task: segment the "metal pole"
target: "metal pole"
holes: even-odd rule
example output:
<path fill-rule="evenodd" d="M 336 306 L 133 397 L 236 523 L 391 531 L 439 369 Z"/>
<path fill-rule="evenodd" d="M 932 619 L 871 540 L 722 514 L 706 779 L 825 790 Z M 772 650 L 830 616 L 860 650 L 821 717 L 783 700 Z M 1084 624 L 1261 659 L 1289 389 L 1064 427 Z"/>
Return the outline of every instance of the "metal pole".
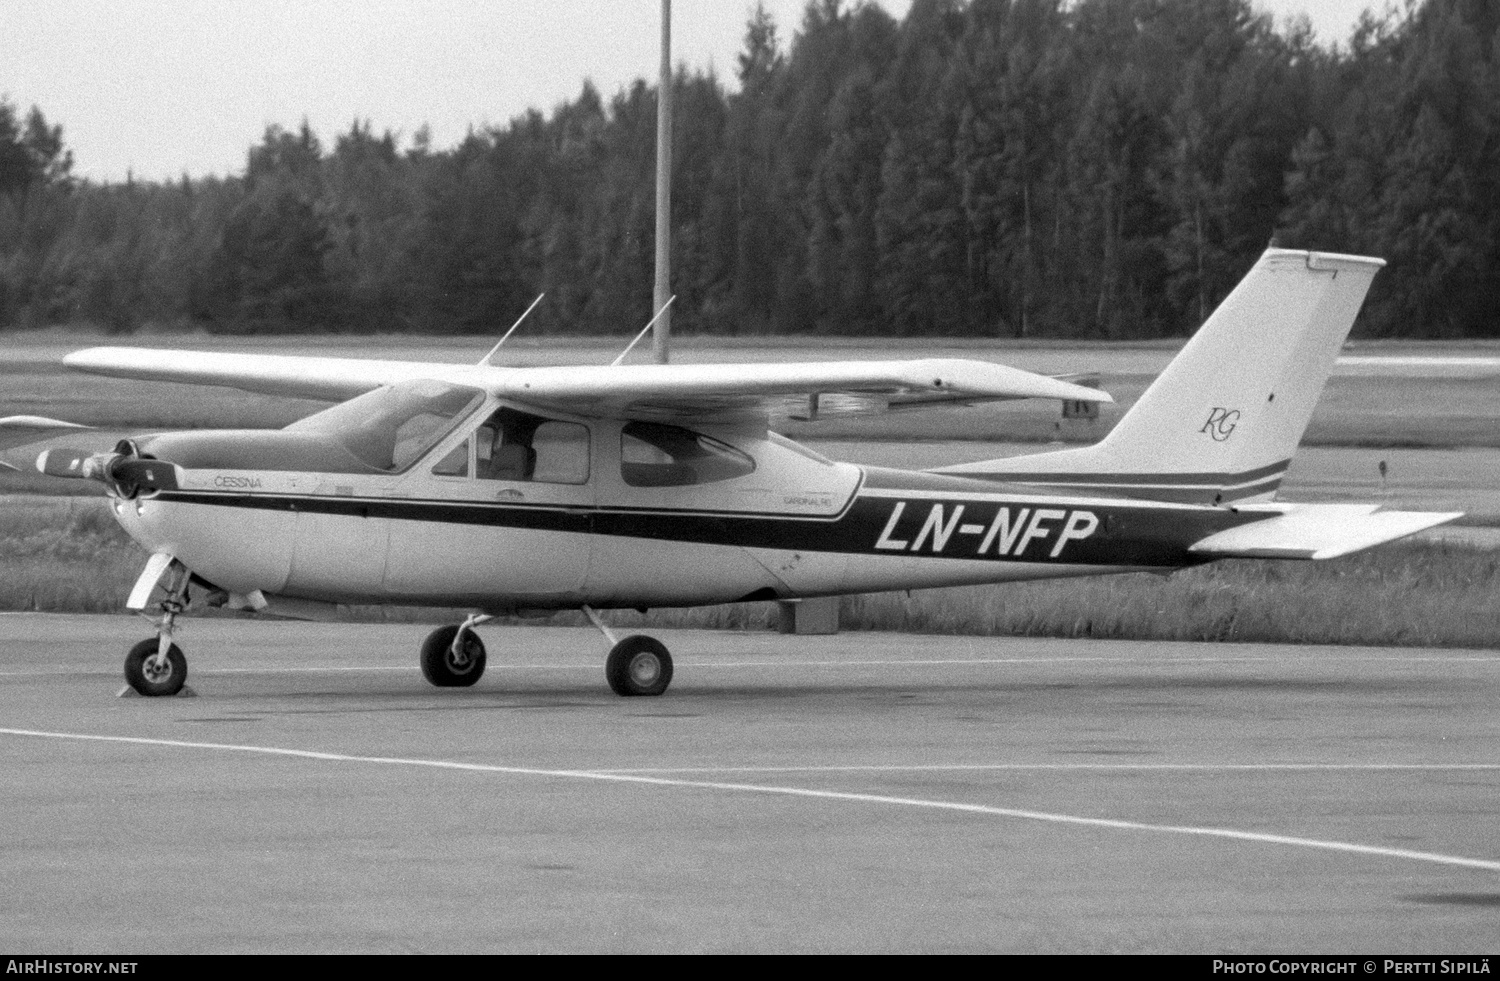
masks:
<path fill-rule="evenodd" d="M 654 312 L 659 318 L 652 334 L 655 361 L 660 364 L 668 364 L 671 314 L 668 304 L 672 295 L 670 286 L 672 126 L 671 0 L 662 0 L 662 19 L 661 57 L 658 116 L 656 244 L 656 263 L 654 297 Z"/>

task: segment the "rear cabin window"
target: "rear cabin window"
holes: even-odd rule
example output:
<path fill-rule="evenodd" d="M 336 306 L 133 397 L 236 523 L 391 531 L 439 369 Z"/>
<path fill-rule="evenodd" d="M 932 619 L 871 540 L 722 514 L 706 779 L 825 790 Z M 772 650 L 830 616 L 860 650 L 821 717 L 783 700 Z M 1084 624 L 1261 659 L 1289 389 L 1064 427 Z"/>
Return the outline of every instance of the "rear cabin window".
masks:
<path fill-rule="evenodd" d="M 654 423 L 634 422 L 623 427 L 621 441 L 621 477 L 631 487 L 672 487 L 705 484 L 732 479 L 752 473 L 755 469 L 755 461 L 743 452 L 716 439 L 678 427 Z"/>

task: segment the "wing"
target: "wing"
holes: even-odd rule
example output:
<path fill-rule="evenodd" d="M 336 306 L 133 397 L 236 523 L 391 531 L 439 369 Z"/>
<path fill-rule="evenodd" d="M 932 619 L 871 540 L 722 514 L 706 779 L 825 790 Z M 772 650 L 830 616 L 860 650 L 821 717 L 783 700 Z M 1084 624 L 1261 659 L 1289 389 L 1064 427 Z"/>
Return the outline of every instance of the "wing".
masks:
<path fill-rule="evenodd" d="M 895 410 L 1027 398 L 1109 402 L 1111 397 L 1095 388 L 992 363 L 961 359 L 763 364 L 589 366 L 517 368 L 356 359 L 110 348 L 94 348 L 67 355 L 64 364 L 77 370 L 114 377 L 228 387 L 265 394 L 334 400 L 349 399 L 381 385 L 426 378 L 485 388 L 501 396 L 577 414 L 654 418 L 775 419 L 876 414 Z"/>
<path fill-rule="evenodd" d="M 1432 513 L 1383 511 L 1376 505 L 1291 505 L 1289 510 L 1274 517 L 1214 534 L 1192 545 L 1189 552 L 1213 558 L 1264 558 L 1324 560 L 1349 554 L 1455 520 L 1463 513 Z"/>
<path fill-rule="evenodd" d="M 511 369 L 499 393 L 529 403 L 581 414 L 666 418 L 800 418 L 873 414 L 902 409 L 1031 398 L 1109 402 L 1112 397 L 1096 389 L 996 364 L 963 359 L 930 359 L 909 361 L 704 365 L 633 365 L 627 366 Z"/>
<path fill-rule="evenodd" d="M 174 382 L 238 389 L 254 393 L 335 401 L 347 400 L 383 385 L 454 372 L 465 373 L 463 366 L 377 360 L 102 347 L 77 351 L 64 357 L 63 364 L 80 372 L 134 380 Z"/>

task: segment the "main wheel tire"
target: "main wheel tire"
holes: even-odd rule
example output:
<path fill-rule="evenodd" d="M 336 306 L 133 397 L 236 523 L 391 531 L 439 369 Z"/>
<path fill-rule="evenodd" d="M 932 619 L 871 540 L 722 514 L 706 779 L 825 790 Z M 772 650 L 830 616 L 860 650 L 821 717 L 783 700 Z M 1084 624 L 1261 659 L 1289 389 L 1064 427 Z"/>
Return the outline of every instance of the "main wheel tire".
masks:
<path fill-rule="evenodd" d="M 471 630 L 465 630 L 459 653 L 456 657 L 453 650 L 454 639 L 461 627 L 451 624 L 433 631 L 422 643 L 420 661 L 423 674 L 430 684 L 440 687 L 465 687 L 474 685 L 483 674 L 486 664 L 486 650 L 480 638 Z"/>
<path fill-rule="evenodd" d="M 659 696 L 667 690 L 673 675 L 673 662 L 665 646 L 655 639 L 647 636 L 636 635 L 624 638 L 611 649 L 606 662 L 606 678 L 612 690 L 619 696 Z"/>
<path fill-rule="evenodd" d="M 125 678 L 130 687 L 142 696 L 155 697 L 176 695 L 183 687 L 187 676 L 187 663 L 183 652 L 174 644 L 169 646 L 165 662 L 158 667 L 148 663 L 159 651 L 159 639 L 154 637 L 136 644 L 127 653 L 124 669 Z"/>

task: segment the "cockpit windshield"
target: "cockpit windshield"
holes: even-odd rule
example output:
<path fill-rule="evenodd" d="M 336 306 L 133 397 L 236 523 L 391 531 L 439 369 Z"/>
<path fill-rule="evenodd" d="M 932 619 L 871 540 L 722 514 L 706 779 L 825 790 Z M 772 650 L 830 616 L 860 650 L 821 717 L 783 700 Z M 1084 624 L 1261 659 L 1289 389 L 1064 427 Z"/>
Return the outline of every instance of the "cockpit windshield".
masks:
<path fill-rule="evenodd" d="M 485 394 L 480 390 L 429 380 L 419 380 L 383 387 L 292 424 L 286 430 L 315 433 L 334 439 L 361 461 L 378 470 L 394 473 L 404 470 L 424 455 L 484 400 Z"/>

